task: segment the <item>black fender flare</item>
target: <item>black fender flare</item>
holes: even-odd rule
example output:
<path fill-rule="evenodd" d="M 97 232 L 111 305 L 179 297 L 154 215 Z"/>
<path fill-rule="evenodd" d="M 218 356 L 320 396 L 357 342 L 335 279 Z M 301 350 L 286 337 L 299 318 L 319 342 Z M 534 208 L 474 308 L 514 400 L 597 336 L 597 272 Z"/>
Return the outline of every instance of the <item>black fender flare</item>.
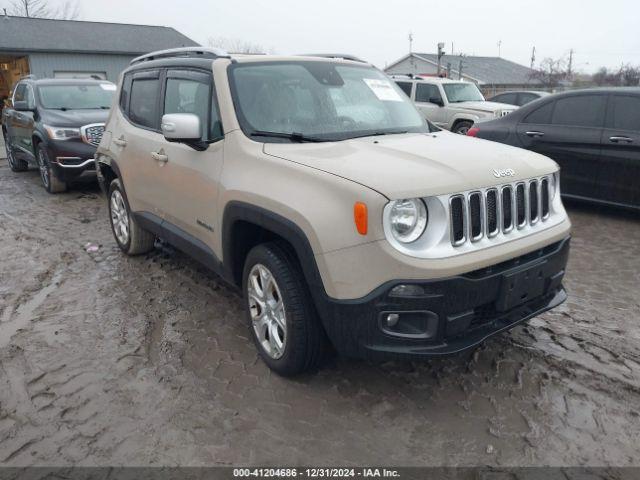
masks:
<path fill-rule="evenodd" d="M 277 235 L 291 244 L 294 249 L 301 266 L 302 271 L 316 305 L 323 304 L 327 297 L 326 291 L 317 265 L 312 247 L 305 233 L 297 224 L 281 215 L 271 211 L 251 204 L 239 201 L 231 201 L 225 206 L 222 225 L 222 239 L 223 263 L 226 277 L 230 279 L 234 279 L 233 268 L 234 249 L 233 227 L 236 222 L 243 221 L 256 225 Z"/>

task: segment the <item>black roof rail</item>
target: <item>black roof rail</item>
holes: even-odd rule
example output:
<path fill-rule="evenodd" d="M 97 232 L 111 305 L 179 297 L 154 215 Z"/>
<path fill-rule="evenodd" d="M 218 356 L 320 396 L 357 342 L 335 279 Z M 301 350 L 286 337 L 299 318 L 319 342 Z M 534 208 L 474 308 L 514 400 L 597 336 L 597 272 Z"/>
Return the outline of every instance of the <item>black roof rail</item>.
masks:
<path fill-rule="evenodd" d="M 34 74 L 29 74 L 21 77 L 20 78 L 18 81 L 25 80 L 37 80 L 37 76 Z"/>
<path fill-rule="evenodd" d="M 213 59 L 218 58 L 230 58 L 230 55 L 225 51 L 220 49 L 207 47 L 183 47 L 152 52 L 135 58 L 131 60 L 130 65 L 134 65 L 146 61 L 150 61 L 163 58 L 185 57 L 196 58 L 209 58 Z"/>
<path fill-rule="evenodd" d="M 370 63 L 353 55 L 348 54 L 336 53 L 320 53 L 316 54 L 303 54 L 298 56 L 317 57 L 335 59 L 341 59 L 358 62 L 363 63 Z"/>

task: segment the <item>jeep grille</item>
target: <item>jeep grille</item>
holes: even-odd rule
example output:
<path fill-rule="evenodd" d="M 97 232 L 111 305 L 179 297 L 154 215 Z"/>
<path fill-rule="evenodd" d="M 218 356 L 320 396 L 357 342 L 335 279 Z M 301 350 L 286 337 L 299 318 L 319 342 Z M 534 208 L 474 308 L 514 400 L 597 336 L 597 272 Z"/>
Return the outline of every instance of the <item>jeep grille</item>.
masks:
<path fill-rule="evenodd" d="M 105 128 L 105 124 L 90 124 L 92 125 L 87 125 L 81 128 L 82 138 L 84 142 L 97 147 L 101 141 Z"/>
<path fill-rule="evenodd" d="M 548 176 L 544 178 L 473 191 L 466 194 L 456 194 L 451 196 L 449 201 L 450 211 L 451 242 L 454 247 L 461 246 L 468 241 L 476 242 L 485 237 L 492 238 L 501 233 L 506 236 L 515 229 L 519 230 L 534 225 L 540 221 L 546 221 L 550 215 L 550 205 L 551 201 Z"/>

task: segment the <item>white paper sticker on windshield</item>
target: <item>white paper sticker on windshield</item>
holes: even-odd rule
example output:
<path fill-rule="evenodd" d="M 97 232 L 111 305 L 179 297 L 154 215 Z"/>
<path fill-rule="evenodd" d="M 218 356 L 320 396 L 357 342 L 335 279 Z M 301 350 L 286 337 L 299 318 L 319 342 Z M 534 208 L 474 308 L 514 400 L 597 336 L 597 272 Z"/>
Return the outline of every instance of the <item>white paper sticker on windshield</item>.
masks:
<path fill-rule="evenodd" d="M 116 85 L 112 84 L 100 83 L 101 88 L 108 91 L 115 91 L 116 89 Z"/>
<path fill-rule="evenodd" d="M 393 87 L 390 82 L 386 80 L 376 79 L 370 79 L 364 78 L 363 80 L 376 96 L 379 99 L 383 101 L 396 101 L 400 102 L 404 100 L 402 98 L 398 93 Z"/>

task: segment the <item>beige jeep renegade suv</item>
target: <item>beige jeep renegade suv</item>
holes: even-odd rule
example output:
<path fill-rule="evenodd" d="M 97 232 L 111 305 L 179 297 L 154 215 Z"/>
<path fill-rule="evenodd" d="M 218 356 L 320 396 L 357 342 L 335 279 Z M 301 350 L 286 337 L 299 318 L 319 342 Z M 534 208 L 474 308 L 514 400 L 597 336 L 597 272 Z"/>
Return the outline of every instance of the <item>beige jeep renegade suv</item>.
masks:
<path fill-rule="evenodd" d="M 157 236 L 196 258 L 243 291 L 250 332 L 264 361 L 279 374 L 291 375 L 317 366 L 330 343 L 341 354 L 372 359 L 425 357 L 459 352 L 562 303 L 567 298 L 561 283 L 568 257 L 570 224 L 559 196 L 558 165 L 532 152 L 450 133 L 429 124 L 390 78 L 369 64 L 347 56 L 234 56 L 215 50 L 194 48 L 157 52 L 139 58 L 124 72 L 96 159 L 100 182 L 107 194 L 114 239 L 125 253 L 133 255 L 150 251 Z"/>

